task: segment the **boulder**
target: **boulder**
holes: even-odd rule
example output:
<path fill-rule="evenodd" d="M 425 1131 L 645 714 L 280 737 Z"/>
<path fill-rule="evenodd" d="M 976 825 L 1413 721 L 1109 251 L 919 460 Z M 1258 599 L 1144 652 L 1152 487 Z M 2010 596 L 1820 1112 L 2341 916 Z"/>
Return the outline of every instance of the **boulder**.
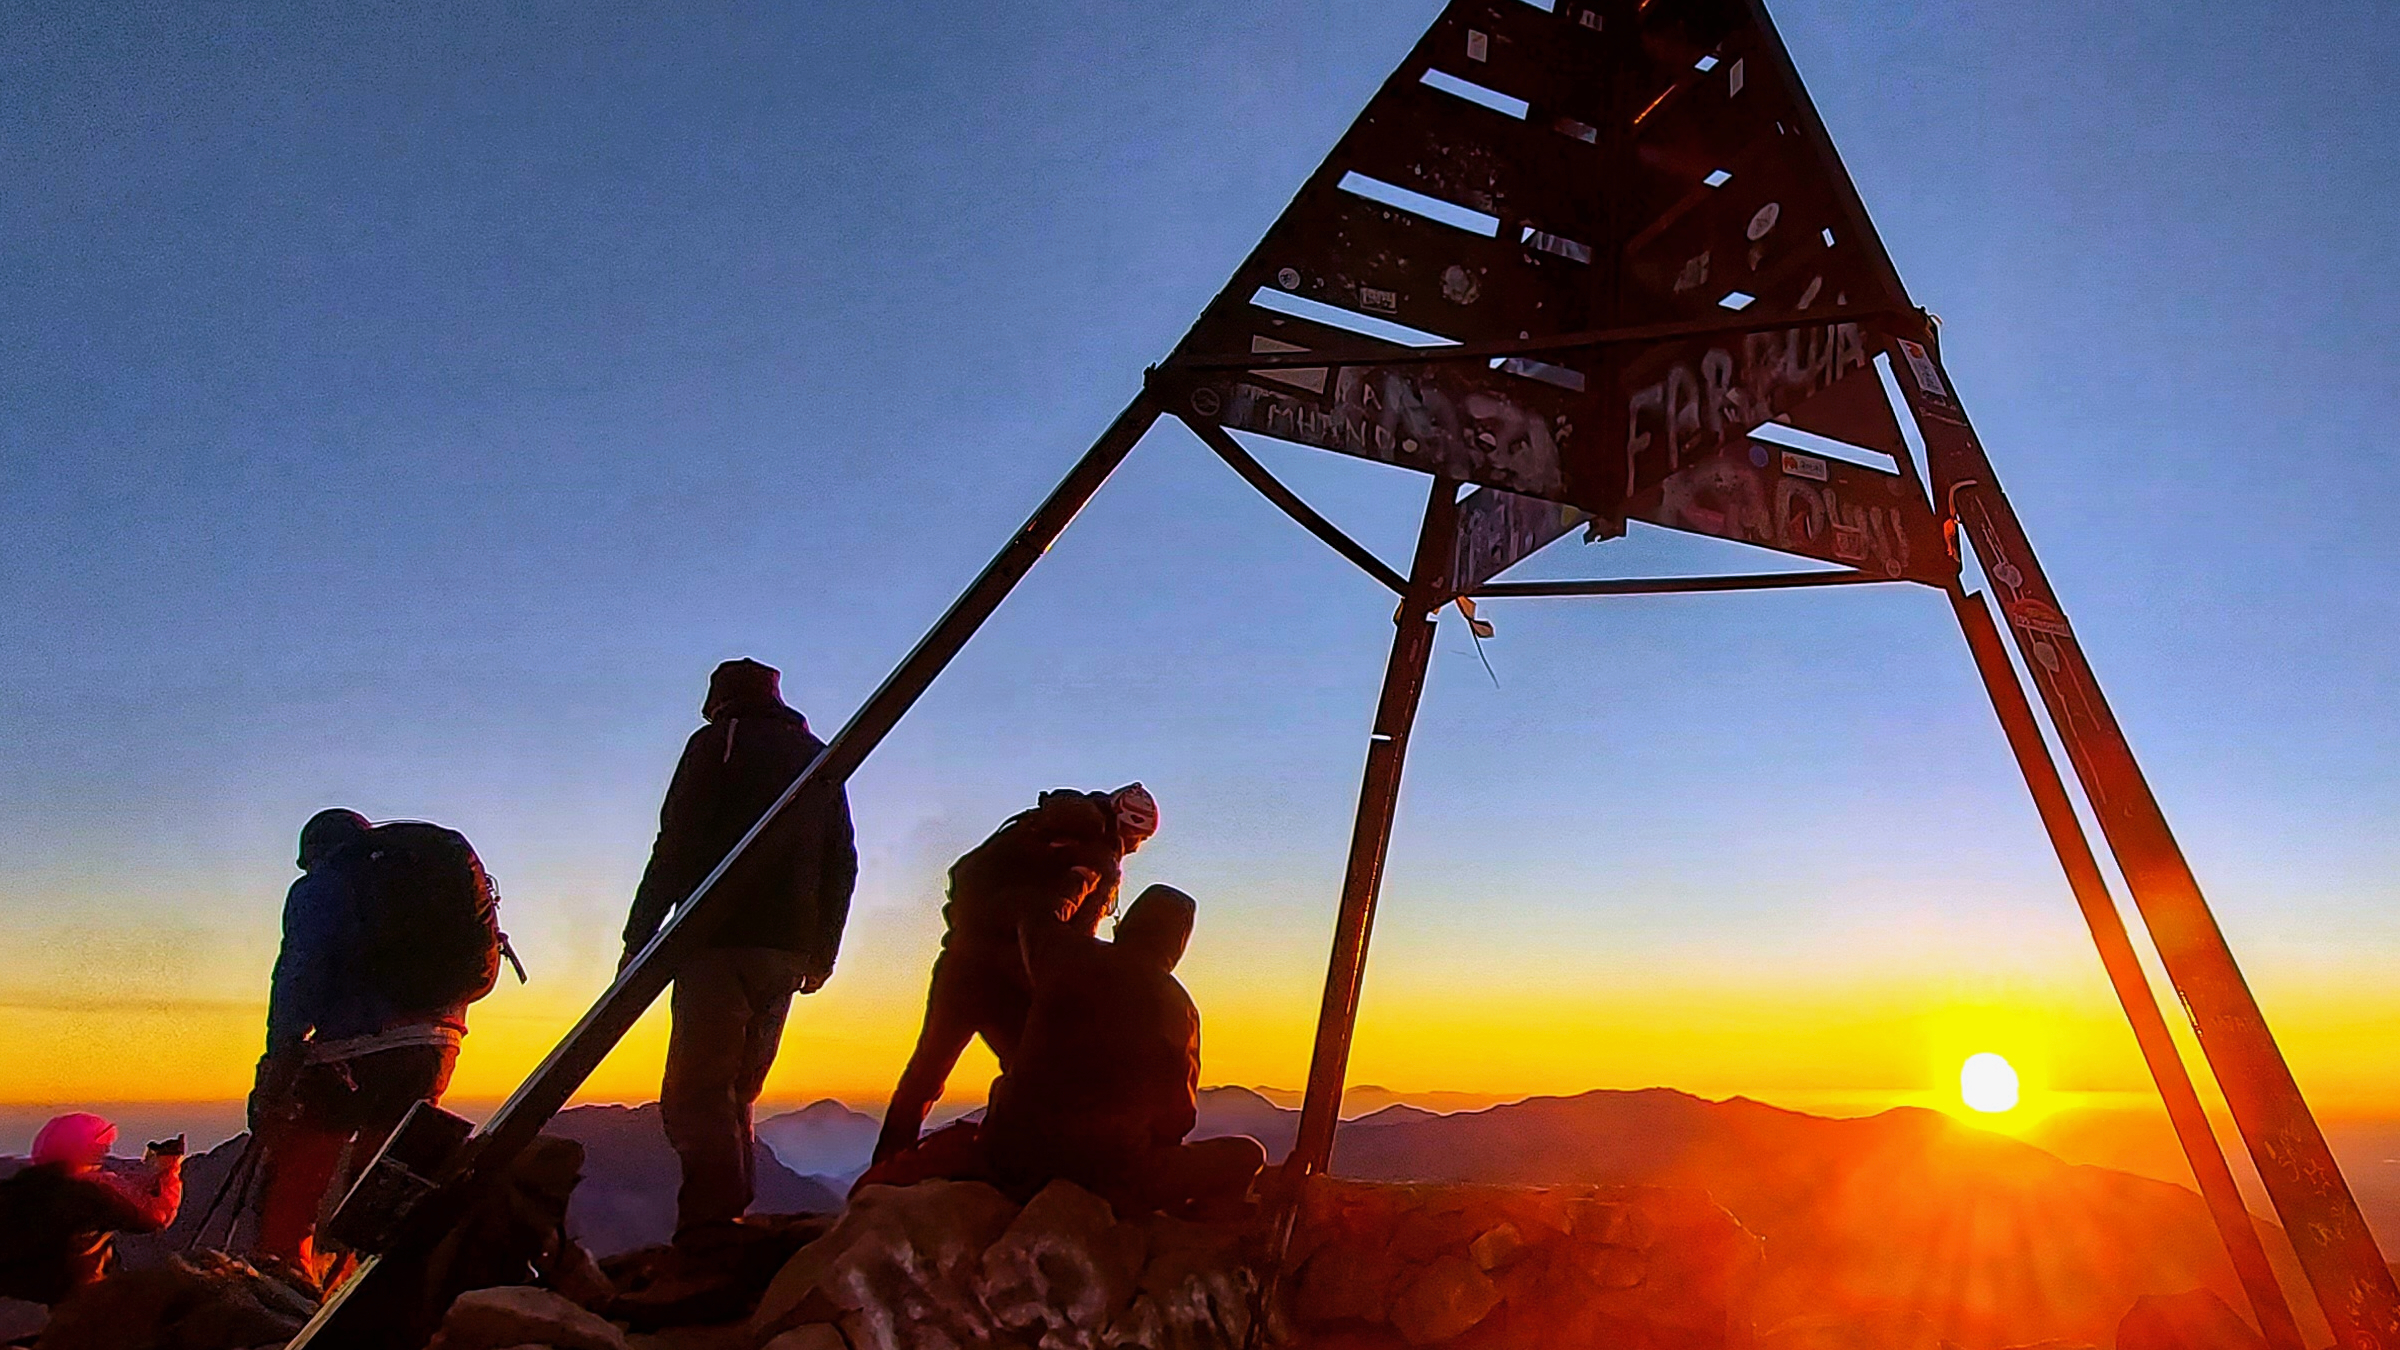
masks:
<path fill-rule="evenodd" d="M 1393 1251 L 1370 1232 L 1340 1236 L 1313 1249 L 1300 1273 L 1296 1298 L 1298 1316 L 1303 1326 L 1328 1327 L 1347 1322 L 1378 1324 L 1388 1321 L 1393 1296 L 1405 1268 Z"/>
<path fill-rule="evenodd" d="M 49 1315 L 48 1309 L 41 1304 L 0 1297 L 0 1345 L 11 1345 L 30 1342 L 46 1325 Z"/>
<path fill-rule="evenodd" d="M 1389 1321 L 1411 1345 L 1430 1345 L 1449 1340 L 1474 1327 L 1502 1301 L 1494 1283 L 1462 1253 L 1444 1254 L 1411 1273 L 1391 1301 Z"/>
<path fill-rule="evenodd" d="M 1154 1215 L 1142 1222 L 1142 1245 L 1147 1255 L 1135 1284 L 1135 1297 L 1107 1332 L 1103 1343 L 1111 1347 L 1139 1347 L 1143 1350 L 1227 1350 L 1247 1344 L 1258 1281 L 1259 1255 L 1248 1248 L 1248 1236 L 1241 1227 L 1190 1222 Z"/>
<path fill-rule="evenodd" d="M 1298 1272 L 1269 1316 L 1290 1321 L 1288 1341 L 1497 1350 L 1594 1343 L 1665 1350 L 1748 1350 L 1750 1298 L 1763 1264 L 1763 1245 L 1700 1192 L 1656 1187 L 1540 1187 L 1354 1182 L 1317 1177 L 1309 1181 L 1285 1268 Z"/>
<path fill-rule="evenodd" d="M 862 1187 L 833 1229 L 797 1252 L 770 1284 L 749 1327 L 762 1340 L 805 1323 L 838 1320 L 853 1350 L 941 1350 L 979 1345 L 1000 1338 L 1000 1328 L 974 1292 L 986 1252 L 1018 1216 L 1018 1208 L 994 1188 L 979 1182 L 934 1181 L 906 1187 Z"/>
<path fill-rule="evenodd" d="M 1264 1301 L 1267 1344 L 1360 1350 L 1526 1350 L 1563 1344 L 1608 1344 L 1628 1350 L 1751 1350 L 1748 1299 L 1762 1260 L 1761 1243 L 1698 1192 L 1646 1187 L 1523 1188 L 1463 1185 L 1376 1185 L 1311 1179 L 1275 1299 Z M 745 1327 L 751 1350 L 1233 1350 L 1252 1340 L 1270 1235 L 1245 1223 L 1194 1223 L 1158 1215 L 1126 1220 L 1091 1192 L 1060 1182 L 1021 1208 L 980 1182 L 930 1181 L 908 1187 L 863 1187 L 847 1213 L 782 1265 Z M 1797 1326 L 1778 1350 L 1816 1350 Z M 688 1350 L 660 1339 L 636 1342 L 636 1350 Z M 1882 1350 L 1940 1350 L 1896 1343 Z"/>
<path fill-rule="evenodd" d="M 209 1251 L 188 1257 L 172 1257 L 165 1266 L 116 1274 L 72 1295 L 55 1308 L 35 1344 L 43 1350 L 142 1350 L 146 1347 L 171 1347 L 175 1350 L 235 1350 L 284 1341 L 301 1329 L 315 1305 L 242 1261 Z"/>
<path fill-rule="evenodd" d="M 2264 1350 L 2264 1339 L 2216 1294 L 2205 1289 L 2193 1289 L 2176 1295 L 2141 1295 L 2119 1324 L 2116 1339 L 2117 1350 Z"/>
<path fill-rule="evenodd" d="M 631 1350 L 624 1334 L 612 1324 L 558 1294 L 528 1285 L 474 1290 L 459 1297 L 446 1314 L 429 1350 L 501 1350 L 531 1344 L 562 1350 Z"/>
<path fill-rule="evenodd" d="M 1119 1222 L 1107 1202 L 1069 1181 L 1053 1182 L 1033 1198 L 985 1254 L 975 1292 L 998 1326 L 1031 1340 L 1042 1350 L 1102 1350 L 1102 1333 L 1121 1315 L 1133 1297 L 1145 1254 L 1142 1230 Z"/>
<path fill-rule="evenodd" d="M 1503 1269 L 1514 1261 L 1528 1246 L 1516 1224 L 1504 1221 L 1484 1231 L 1469 1244 L 1467 1253 L 1478 1269 L 1487 1272 Z"/>

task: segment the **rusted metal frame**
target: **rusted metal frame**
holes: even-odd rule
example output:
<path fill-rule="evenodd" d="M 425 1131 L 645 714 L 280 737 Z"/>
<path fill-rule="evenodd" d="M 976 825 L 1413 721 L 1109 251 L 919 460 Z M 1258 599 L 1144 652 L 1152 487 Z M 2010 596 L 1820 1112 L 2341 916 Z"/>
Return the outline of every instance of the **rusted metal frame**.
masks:
<path fill-rule="evenodd" d="M 1338 183 L 1352 166 L 1351 143 L 1360 119 L 1354 119 L 1327 155 L 1300 186 L 1218 294 L 1204 307 L 1163 365 L 1170 370 L 1180 365 L 1184 350 L 1230 311 L 1249 306 L 1250 298 L 1272 273 L 1269 250 L 1282 244 L 1281 227 L 1300 203 L 1338 189 Z M 1431 59 L 1430 44 L 1442 25 L 1439 17 L 1363 106 L 1361 113 L 1376 106 L 1378 101 L 1418 80 Z"/>
<path fill-rule="evenodd" d="M 1407 594 L 1408 581 L 1371 552 L 1322 516 L 1239 445 L 1221 426 L 1178 412 L 1175 416 L 1250 485 L 1278 509 L 1395 594 Z"/>
<path fill-rule="evenodd" d="M 1952 585 L 1947 593 L 2005 734 L 2146 1063 L 2211 1216 L 2270 1350 L 2305 1350 L 2290 1307 L 2127 932 L 1983 596 Z"/>
<path fill-rule="evenodd" d="M 1924 438 L 1936 498 L 1957 515 L 1962 536 L 1973 546 L 2020 652 L 2173 985 L 2184 1005 L 2241 1136 L 2342 1350 L 2400 1350 L 2400 1291 L 2125 738 L 1978 440 L 1941 371 L 1927 331 L 1923 373 L 1905 362 L 1896 375 Z"/>
<path fill-rule="evenodd" d="M 1891 577 L 1852 570 L 1689 577 L 1643 578 L 1559 581 L 1489 582 L 1469 593 L 1473 599 L 1528 598 L 1673 594 L 1897 583 L 1916 581 L 1908 577 Z"/>
<path fill-rule="evenodd" d="M 1545 354 L 1730 334 L 1764 332 L 1890 319 L 1912 312 L 1897 306 L 1843 306 L 1777 318 L 1691 320 L 1573 332 L 1554 336 L 1500 341 L 1458 343 L 1435 347 L 1363 346 L 1345 349 L 1191 357 L 1172 360 L 1166 370 L 1197 372 L 1333 368 L 1366 365 L 1405 365 Z"/>
<path fill-rule="evenodd" d="M 772 823 L 804 792 L 843 784 L 914 704 L 1101 487 L 1163 411 L 1146 391 L 1130 403 L 1003 548 L 827 745 L 691 893 L 559 1044 L 471 1138 L 459 1172 L 408 1214 L 387 1253 L 368 1259 L 290 1343 L 290 1349 L 365 1343 L 375 1313 L 363 1295 L 375 1288 L 380 1273 L 406 1268 L 453 1226 L 482 1188 L 500 1176 L 671 982 L 680 965 L 706 942 L 714 920 L 722 918 L 717 884 Z"/>
<path fill-rule="evenodd" d="M 1852 217 L 1851 231 L 1859 245 L 1867 249 L 1874 278 L 1891 298 L 1906 300 L 1907 291 L 1866 210 L 1865 204 L 1824 126 L 1823 121 L 1763 1 L 1745 0 L 1753 25 L 1761 37 L 1760 54 L 1772 64 L 1774 74 L 1789 92 L 1800 114 L 1795 119 L 1797 129 L 1812 150 L 1834 194 L 1836 207 Z"/>
<path fill-rule="evenodd" d="M 1287 1165 L 1303 1176 L 1323 1172 L 1329 1164 L 1345 1083 L 1369 939 L 1387 856 L 1408 743 L 1424 687 L 1440 606 L 1450 600 L 1446 585 L 1455 531 L 1457 480 L 1434 477 L 1405 596 L 1395 616 L 1396 632 L 1380 694 L 1367 759 L 1298 1131 Z"/>

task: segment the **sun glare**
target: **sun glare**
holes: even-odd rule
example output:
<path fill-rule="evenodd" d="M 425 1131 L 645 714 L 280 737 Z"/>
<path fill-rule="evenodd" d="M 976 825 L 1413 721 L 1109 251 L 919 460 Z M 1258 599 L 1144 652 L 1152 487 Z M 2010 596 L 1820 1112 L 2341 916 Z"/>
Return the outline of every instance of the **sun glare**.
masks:
<path fill-rule="evenodd" d="M 2019 1103 L 2019 1080 L 2015 1069 L 2000 1054 L 1984 1052 L 1969 1056 L 1963 1063 L 1960 1073 L 1960 1095 L 1965 1104 L 1974 1111 L 1985 1113 L 2002 1113 L 2014 1109 Z"/>

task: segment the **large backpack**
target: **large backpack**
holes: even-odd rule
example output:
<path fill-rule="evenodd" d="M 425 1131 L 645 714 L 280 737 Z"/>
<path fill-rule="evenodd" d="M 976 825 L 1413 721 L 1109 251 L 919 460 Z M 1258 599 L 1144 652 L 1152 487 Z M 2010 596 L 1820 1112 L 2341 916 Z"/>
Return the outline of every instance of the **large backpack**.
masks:
<path fill-rule="evenodd" d="M 70 1272 L 66 1260 L 75 1236 L 63 1223 L 70 1204 L 66 1193 L 74 1184 L 56 1168 L 26 1166 L 0 1182 L 0 1297 L 50 1303 L 67 1294 Z"/>
<path fill-rule="evenodd" d="M 470 843 L 455 830 L 423 822 L 394 822 L 375 827 L 353 848 L 352 874 L 364 914 L 362 965 L 377 991 L 401 1013 L 429 1016 L 482 998 L 494 989 L 507 940 L 497 925 L 495 889 Z"/>

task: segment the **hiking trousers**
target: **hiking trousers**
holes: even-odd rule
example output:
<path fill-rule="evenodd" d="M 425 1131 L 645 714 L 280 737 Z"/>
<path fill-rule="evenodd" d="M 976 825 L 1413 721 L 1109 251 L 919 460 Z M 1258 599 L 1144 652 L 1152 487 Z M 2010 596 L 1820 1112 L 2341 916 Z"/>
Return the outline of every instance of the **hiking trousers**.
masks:
<path fill-rule="evenodd" d="M 801 970 L 799 957 L 776 948 L 704 948 L 676 975 L 671 1003 L 672 1027 L 660 1099 L 664 1130 L 681 1163 L 682 1180 L 678 1195 L 678 1233 L 740 1218 L 755 1197 L 753 1109 L 774 1061 Z"/>
<path fill-rule="evenodd" d="M 451 1076 L 458 1046 L 408 1046 L 374 1052 L 351 1059 L 309 1065 L 299 1076 L 292 1093 L 296 1109 L 288 1121 L 261 1127 L 263 1183 L 254 1253 L 299 1267 L 314 1268 L 316 1225 L 325 1206 L 340 1199 L 417 1101 L 438 1104 Z"/>
<path fill-rule="evenodd" d="M 945 1089 L 948 1077 L 968 1045 L 980 1035 L 1005 1070 L 1012 1060 L 1032 1001 L 1021 958 L 1014 948 L 994 951 L 962 944 L 947 947 L 938 955 L 932 971 L 921 1033 L 886 1109 L 873 1158 L 879 1164 L 916 1145 L 925 1120 Z"/>

